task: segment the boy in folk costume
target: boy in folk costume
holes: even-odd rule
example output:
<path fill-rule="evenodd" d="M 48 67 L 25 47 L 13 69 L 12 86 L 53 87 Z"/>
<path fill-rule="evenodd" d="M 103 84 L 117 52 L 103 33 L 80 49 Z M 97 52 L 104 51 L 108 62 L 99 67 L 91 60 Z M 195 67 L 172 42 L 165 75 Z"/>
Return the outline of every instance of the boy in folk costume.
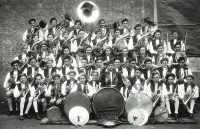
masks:
<path fill-rule="evenodd" d="M 20 109 L 19 120 L 24 120 L 24 116 L 25 117 L 29 119 L 31 118 L 28 113 L 30 108 L 31 107 L 33 102 L 33 98 L 30 95 L 30 86 L 27 82 L 27 79 L 26 74 L 22 74 L 20 77 L 20 83 L 16 85 L 14 91 L 13 90 L 14 96 L 18 102 L 20 106 Z M 24 109 L 26 100 L 28 103 L 25 111 L 25 115 L 24 113 Z"/>
<path fill-rule="evenodd" d="M 193 118 L 193 111 L 196 99 L 199 97 L 199 90 L 198 86 L 197 86 L 193 83 L 194 79 L 194 76 L 193 75 L 189 75 L 186 77 L 187 83 L 184 83 L 184 87 L 183 85 L 184 90 L 182 91 L 184 91 L 183 96 L 183 100 L 182 98 L 184 105 L 185 105 L 187 110 L 189 114 L 189 117 L 192 118 Z M 187 101 L 189 102 L 186 102 Z"/>
<path fill-rule="evenodd" d="M 61 92 L 62 96 L 67 96 L 71 91 L 74 85 L 78 83 L 78 82 L 75 78 L 77 74 L 77 72 L 73 70 L 70 70 L 68 73 L 69 79 L 65 81 L 62 85 L 62 89 Z"/>
<path fill-rule="evenodd" d="M 100 79 L 100 76 L 97 70 L 93 70 L 91 74 L 91 78 L 92 78 L 90 82 L 89 80 L 89 84 L 94 88 L 96 92 L 101 88 L 101 83 L 99 77 Z"/>
<path fill-rule="evenodd" d="M 125 101 L 131 96 L 132 93 L 133 95 L 133 87 L 132 86 L 129 78 L 125 78 L 124 76 L 123 81 L 124 86 L 120 88 L 120 92 L 123 96 Z"/>
<path fill-rule="evenodd" d="M 172 115 L 172 113 L 170 107 L 170 102 L 173 102 L 174 104 L 175 110 L 174 114 L 174 118 L 177 119 L 178 115 L 179 103 L 178 86 L 177 82 L 176 84 L 175 81 L 175 75 L 171 73 L 169 74 L 167 74 L 166 77 L 166 83 L 167 95 L 165 95 L 165 102 L 167 110 L 168 110 L 169 116 L 170 118 Z"/>
<path fill-rule="evenodd" d="M 148 84 L 146 92 L 147 94 L 152 100 L 154 104 L 153 106 L 156 106 L 155 100 L 156 101 L 159 96 L 160 98 L 160 106 L 163 107 L 164 107 L 165 103 L 164 104 L 165 100 L 164 102 L 164 97 L 167 93 L 166 86 L 163 82 L 159 81 L 160 77 L 159 73 L 155 71 L 155 72 L 152 73 L 152 81 Z"/>
<path fill-rule="evenodd" d="M 78 79 L 79 82 L 73 86 L 72 90 L 71 91 L 71 92 L 78 91 L 84 93 L 90 97 L 91 99 L 93 95 L 94 95 L 95 91 L 95 90 L 88 82 L 88 78 L 86 74 L 84 73 L 80 73 Z"/>
<path fill-rule="evenodd" d="M 129 72 L 129 77 L 133 78 L 135 75 L 135 71 L 137 67 L 138 69 L 138 66 L 136 64 L 136 58 L 132 57 L 134 58 L 129 59 L 129 69 L 130 67 Z"/>
<path fill-rule="evenodd" d="M 9 72 L 6 76 L 4 83 L 4 87 L 6 90 L 6 97 L 8 105 L 9 111 L 8 110 L 7 115 L 12 115 L 13 113 L 13 108 L 12 101 L 13 95 L 13 91 L 15 87 L 15 85 L 19 83 L 19 76 L 21 73 L 22 72 L 18 69 L 19 65 L 19 60 L 13 60 L 15 61 L 11 62 L 11 66 L 13 67 L 12 71 Z M 16 109 L 18 113 L 18 109 L 16 105 Z"/>
<path fill-rule="evenodd" d="M 112 48 L 108 46 L 107 46 L 104 51 L 102 55 L 102 59 L 103 63 L 104 61 L 108 61 L 112 60 L 113 56 Z"/>
<path fill-rule="evenodd" d="M 57 30 L 56 31 L 57 19 L 55 18 L 51 18 L 49 22 L 51 26 L 51 28 L 47 29 L 45 33 L 45 40 L 49 39 L 48 38 L 48 35 L 51 34 L 55 35 Z"/>

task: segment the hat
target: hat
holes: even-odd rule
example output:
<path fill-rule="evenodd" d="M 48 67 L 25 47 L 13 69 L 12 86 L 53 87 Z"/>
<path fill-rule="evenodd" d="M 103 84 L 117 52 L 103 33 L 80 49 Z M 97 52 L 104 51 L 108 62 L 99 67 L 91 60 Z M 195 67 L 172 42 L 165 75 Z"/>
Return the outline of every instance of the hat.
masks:
<path fill-rule="evenodd" d="M 168 62 L 169 61 L 168 58 L 162 58 L 160 62 L 161 64 L 163 61 L 167 61 Z"/>
<path fill-rule="evenodd" d="M 71 73 L 74 73 L 76 76 L 76 74 L 75 70 L 69 70 L 68 75 Z"/>
<path fill-rule="evenodd" d="M 21 51 L 26 45 L 27 47 L 27 44 L 25 43 L 21 43 L 20 46 Z"/>
<path fill-rule="evenodd" d="M 141 24 L 136 24 L 134 28 L 136 30 L 137 27 L 141 27 Z"/>
<path fill-rule="evenodd" d="M 122 25 L 123 23 L 123 22 L 127 21 L 128 23 L 128 19 L 126 18 L 121 21 Z"/>
<path fill-rule="evenodd" d="M 194 76 L 192 75 L 188 75 L 187 74 L 186 79 L 189 77 L 191 77 L 194 81 Z"/>
<path fill-rule="evenodd" d="M 19 64 L 19 60 L 15 60 L 11 62 L 11 65 L 12 67 L 15 63 Z"/>
<path fill-rule="evenodd" d="M 173 77 L 175 80 L 175 74 L 171 73 L 170 73 L 166 75 L 166 79 L 167 81 L 169 77 Z"/>
<path fill-rule="evenodd" d="M 36 22 L 36 19 L 32 18 L 28 21 L 29 25 L 32 21 Z"/>
<path fill-rule="evenodd" d="M 152 64 L 152 60 L 148 58 L 148 60 L 147 58 L 144 62 L 145 65 L 147 62 L 151 62 Z"/>

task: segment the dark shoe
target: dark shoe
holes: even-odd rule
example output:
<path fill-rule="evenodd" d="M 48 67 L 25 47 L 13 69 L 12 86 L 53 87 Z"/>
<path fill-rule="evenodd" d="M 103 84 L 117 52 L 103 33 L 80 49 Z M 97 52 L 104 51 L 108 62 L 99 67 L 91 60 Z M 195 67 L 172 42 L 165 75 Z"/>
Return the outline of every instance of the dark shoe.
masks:
<path fill-rule="evenodd" d="M 170 114 L 169 113 L 168 118 L 171 118 L 172 116 L 172 114 Z"/>
<path fill-rule="evenodd" d="M 12 115 L 13 113 L 13 111 L 9 111 L 8 110 L 7 115 Z"/>
<path fill-rule="evenodd" d="M 174 117 L 175 119 L 176 121 L 178 117 L 178 116 L 179 115 L 175 113 Z"/>
<path fill-rule="evenodd" d="M 193 113 L 190 113 L 190 116 L 188 117 L 193 118 Z"/>
<path fill-rule="evenodd" d="M 42 118 L 46 117 L 46 111 L 43 111 L 42 117 L 44 117 Z"/>
<path fill-rule="evenodd" d="M 15 115 L 19 115 L 19 111 L 17 109 L 15 112 Z"/>
<path fill-rule="evenodd" d="M 37 120 L 41 120 L 41 119 L 38 113 L 36 113 L 36 118 Z"/>
<path fill-rule="evenodd" d="M 24 118 L 22 114 L 20 117 L 19 115 L 19 120 L 24 120 Z"/>
<path fill-rule="evenodd" d="M 28 118 L 26 119 L 31 119 L 31 117 L 28 113 L 23 115 L 25 116 L 24 117 Z"/>

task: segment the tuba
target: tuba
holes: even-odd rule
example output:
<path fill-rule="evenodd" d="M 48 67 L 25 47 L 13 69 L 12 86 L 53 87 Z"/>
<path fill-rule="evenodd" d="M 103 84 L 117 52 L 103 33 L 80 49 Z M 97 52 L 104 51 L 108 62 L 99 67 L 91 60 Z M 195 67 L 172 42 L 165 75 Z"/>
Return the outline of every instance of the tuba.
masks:
<path fill-rule="evenodd" d="M 79 5 L 77 9 L 78 17 L 79 15 L 80 19 L 84 21 L 85 22 L 89 23 L 93 22 L 98 18 L 99 14 L 99 10 L 97 6 L 93 2 L 89 1 L 85 1 L 80 4 Z"/>

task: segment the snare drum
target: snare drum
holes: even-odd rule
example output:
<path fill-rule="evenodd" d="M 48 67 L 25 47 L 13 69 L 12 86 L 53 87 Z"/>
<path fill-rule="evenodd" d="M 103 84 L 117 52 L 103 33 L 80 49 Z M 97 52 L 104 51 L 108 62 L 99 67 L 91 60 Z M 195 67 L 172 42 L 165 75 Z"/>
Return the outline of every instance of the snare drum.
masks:
<path fill-rule="evenodd" d="M 61 114 L 61 112 L 59 108 L 54 106 L 52 107 L 51 107 L 47 110 L 47 114 L 46 114 L 48 119 L 50 120 L 48 121 L 56 122 L 60 120 L 62 112 Z"/>

